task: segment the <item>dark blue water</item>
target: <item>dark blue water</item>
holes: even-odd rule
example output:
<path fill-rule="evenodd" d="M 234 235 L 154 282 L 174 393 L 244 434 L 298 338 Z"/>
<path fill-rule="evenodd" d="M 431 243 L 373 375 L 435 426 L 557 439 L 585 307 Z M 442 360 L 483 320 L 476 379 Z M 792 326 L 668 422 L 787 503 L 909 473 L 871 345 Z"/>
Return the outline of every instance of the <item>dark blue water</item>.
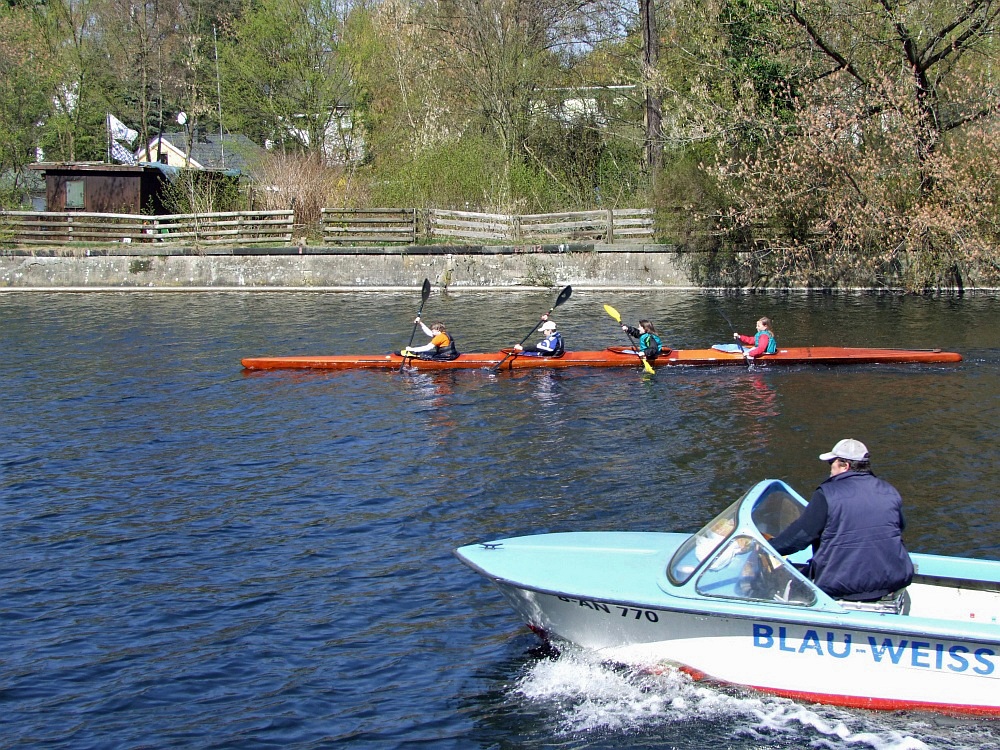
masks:
<path fill-rule="evenodd" d="M 103 748 L 420 747 L 471 748 L 853 748 L 996 747 L 1000 723 L 921 714 L 844 711 L 699 685 L 673 673 L 637 674 L 596 662 L 586 652 L 546 655 L 493 589 L 451 556 L 454 547 L 484 538 L 562 530 L 694 530 L 759 478 L 781 476 L 806 493 L 826 474 L 816 456 L 844 436 L 863 439 L 873 451 L 876 471 L 900 488 L 906 501 L 909 547 L 921 551 L 1000 559 L 1000 408 L 1000 302 L 994 297 L 950 299 L 788 295 L 726 297 L 690 292 L 632 294 L 578 291 L 555 315 L 571 349 L 625 343 L 600 305 L 610 302 L 630 321 L 652 316 L 673 347 L 701 346 L 732 339 L 720 308 L 746 333 L 761 314 L 770 315 L 782 344 L 941 347 L 965 354 L 962 365 L 763 369 L 661 369 L 653 379 L 629 370 L 513 373 L 243 373 L 238 360 L 247 355 L 385 352 L 407 343 L 418 294 L 0 294 L 0 353 L 5 368 L 0 443 L 0 747 Z M 555 299 L 553 293 L 472 292 L 431 296 L 424 318 L 445 320 L 465 351 L 492 349 L 519 341 Z"/>

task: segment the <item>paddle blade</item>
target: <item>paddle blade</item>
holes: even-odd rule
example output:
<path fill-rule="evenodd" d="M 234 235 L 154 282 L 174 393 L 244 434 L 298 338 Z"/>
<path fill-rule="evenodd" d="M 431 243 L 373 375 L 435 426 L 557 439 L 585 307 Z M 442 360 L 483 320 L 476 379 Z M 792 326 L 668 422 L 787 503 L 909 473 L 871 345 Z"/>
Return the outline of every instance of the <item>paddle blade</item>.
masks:
<path fill-rule="evenodd" d="M 431 284 L 428 278 L 425 278 L 423 282 L 422 288 L 421 292 L 422 302 L 426 302 L 429 296 L 431 289 Z"/>
<path fill-rule="evenodd" d="M 643 363 L 645 372 L 649 374 L 656 374 L 654 369 L 647 360 L 643 359 Z"/>
<path fill-rule="evenodd" d="M 572 293 L 572 287 L 568 285 L 561 291 L 553 306 L 553 310 L 554 309 L 562 304 L 569 299 Z"/>
<path fill-rule="evenodd" d="M 603 306 L 608 315 L 613 318 L 616 322 L 621 323 L 621 317 L 619 313 L 616 309 L 609 305 L 605 303 Z"/>

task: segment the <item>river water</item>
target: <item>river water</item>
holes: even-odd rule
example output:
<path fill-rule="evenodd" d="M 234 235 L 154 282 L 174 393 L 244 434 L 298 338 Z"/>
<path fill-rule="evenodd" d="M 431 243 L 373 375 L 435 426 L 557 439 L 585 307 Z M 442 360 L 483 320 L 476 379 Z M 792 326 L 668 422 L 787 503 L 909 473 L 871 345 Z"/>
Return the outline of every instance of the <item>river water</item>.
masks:
<path fill-rule="evenodd" d="M 668 369 L 646 378 L 638 371 L 394 373 L 244 373 L 241 356 L 386 352 L 408 341 L 419 293 L 0 293 L 4 395 L 0 423 L 0 747 L 97 748 L 431 747 L 454 748 L 985 748 L 1000 745 L 1000 722 L 921 714 L 847 711 L 702 685 L 672 673 L 641 674 L 598 662 L 585 652 L 545 653 L 491 586 L 451 556 L 456 546 L 502 536 L 568 530 L 694 530 L 758 479 L 780 476 L 806 494 L 827 474 L 816 456 L 845 436 L 868 443 L 876 472 L 897 485 L 905 499 L 911 550 L 1000 559 L 1000 300 L 793 294 L 724 296 L 697 292 L 634 293 L 578 291 L 555 314 L 572 350 L 626 343 L 601 304 L 610 302 L 630 321 L 650 316 L 675 348 L 731 341 L 726 316 L 747 333 L 761 314 L 771 316 L 782 344 L 939 347 L 964 354 L 959 365 Z M 553 292 L 435 292 L 425 306 L 425 319 L 446 321 L 464 351 L 489 350 L 519 342 L 556 298 Z"/>

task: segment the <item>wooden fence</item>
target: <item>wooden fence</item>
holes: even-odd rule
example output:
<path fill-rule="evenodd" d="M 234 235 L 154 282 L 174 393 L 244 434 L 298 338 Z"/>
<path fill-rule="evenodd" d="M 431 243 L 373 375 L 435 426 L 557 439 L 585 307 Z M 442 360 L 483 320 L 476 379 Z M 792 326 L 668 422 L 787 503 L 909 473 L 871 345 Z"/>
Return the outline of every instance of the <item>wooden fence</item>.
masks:
<path fill-rule="evenodd" d="M 509 215 L 433 209 L 422 211 L 412 208 L 341 209 L 325 208 L 320 212 L 323 243 L 333 245 L 415 244 L 420 239 L 456 239 L 487 243 L 536 244 L 581 241 L 613 243 L 650 240 L 653 235 L 653 209 L 618 209 L 530 215 Z M 156 216 L 73 212 L 0 212 L 0 243 L 26 245 L 106 244 L 110 242 L 203 245 L 291 245 L 293 236 L 293 211 L 278 210 Z"/>
<path fill-rule="evenodd" d="M 292 240 L 293 212 L 289 210 L 167 215 L 162 216 L 76 212 L 0 212 L 0 239 L 17 244 L 42 245 L 89 243 L 106 244 L 110 242 L 207 245 L 232 244 L 288 244 Z"/>
<path fill-rule="evenodd" d="M 321 212 L 321 219 L 324 241 L 334 244 L 350 244 L 395 243 L 412 244 L 416 242 L 418 225 L 416 209 L 409 208 L 399 209 L 386 208 L 364 209 L 345 209 L 323 208 Z"/>
<path fill-rule="evenodd" d="M 547 214 L 522 215 L 491 214 L 431 209 L 428 213 L 428 234 L 433 237 L 453 237 L 483 241 L 508 241 L 512 243 L 595 240 L 612 244 L 617 241 L 644 240 L 653 237 L 653 209 L 615 209 Z"/>

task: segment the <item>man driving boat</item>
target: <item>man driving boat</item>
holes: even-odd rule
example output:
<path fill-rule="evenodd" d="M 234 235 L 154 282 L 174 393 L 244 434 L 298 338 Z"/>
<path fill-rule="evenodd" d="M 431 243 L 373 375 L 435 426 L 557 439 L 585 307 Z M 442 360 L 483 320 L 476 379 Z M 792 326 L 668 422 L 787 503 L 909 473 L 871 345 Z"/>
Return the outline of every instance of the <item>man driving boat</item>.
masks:
<path fill-rule="evenodd" d="M 830 452 L 818 456 L 830 465 L 830 477 L 817 488 L 801 516 L 770 541 L 775 550 L 784 556 L 813 545 L 813 554 L 808 573 L 817 586 L 833 598 L 857 602 L 875 602 L 906 587 L 912 580 L 914 569 L 902 539 L 904 525 L 901 496 L 894 487 L 871 472 L 869 451 L 863 443 L 854 439 L 846 439 L 838 442 Z"/>

